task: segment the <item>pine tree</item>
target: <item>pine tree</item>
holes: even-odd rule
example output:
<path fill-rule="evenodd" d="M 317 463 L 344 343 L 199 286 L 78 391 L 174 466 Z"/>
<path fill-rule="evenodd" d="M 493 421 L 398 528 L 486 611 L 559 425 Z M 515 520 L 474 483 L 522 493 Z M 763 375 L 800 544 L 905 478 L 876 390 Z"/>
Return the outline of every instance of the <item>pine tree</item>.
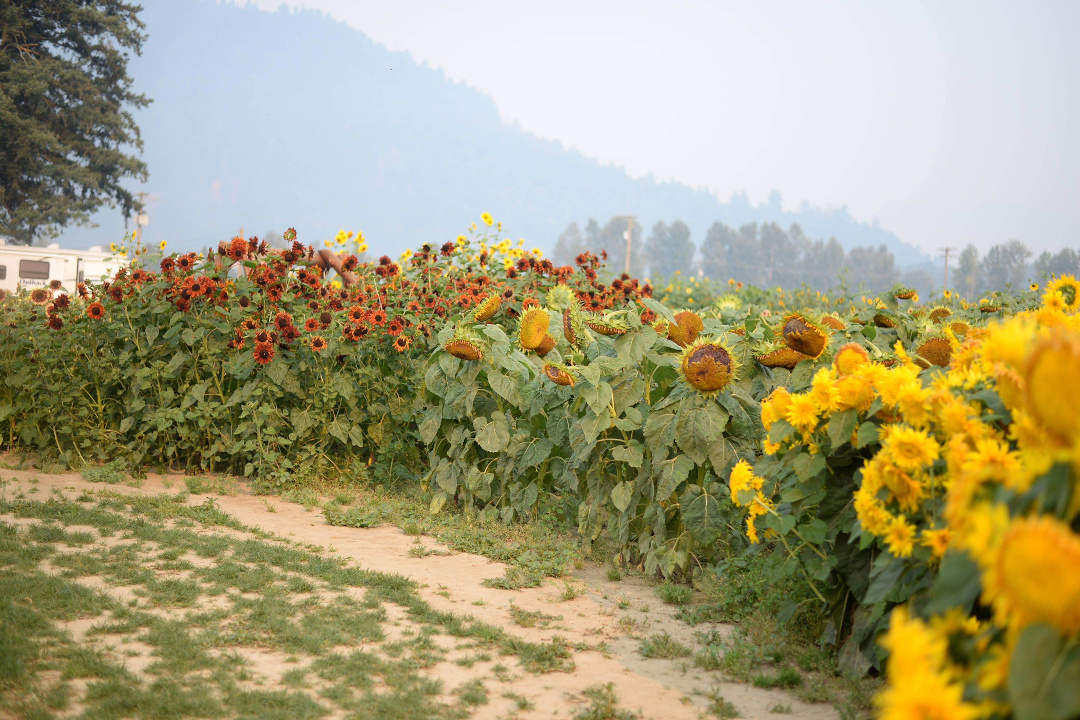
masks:
<path fill-rule="evenodd" d="M 130 151 L 143 148 L 132 110 L 148 105 L 149 99 L 134 92 L 126 70 L 130 51 L 139 54 L 146 36 L 141 32 L 145 27 L 137 16 L 142 7 L 119 0 L 0 0 L 0 232 L 25 245 L 39 238 L 55 236 L 65 225 L 88 223 L 90 215 L 104 204 L 119 205 L 127 218 L 140 207 L 132 192 L 120 184 L 124 178 L 147 179 L 147 166 Z"/>

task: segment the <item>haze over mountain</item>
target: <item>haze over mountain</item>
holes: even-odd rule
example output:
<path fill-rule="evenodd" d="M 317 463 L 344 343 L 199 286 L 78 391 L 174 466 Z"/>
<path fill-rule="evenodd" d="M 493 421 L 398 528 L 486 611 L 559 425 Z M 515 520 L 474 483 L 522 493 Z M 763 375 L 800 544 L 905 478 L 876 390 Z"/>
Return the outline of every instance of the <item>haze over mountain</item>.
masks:
<path fill-rule="evenodd" d="M 548 250 L 568 223 L 632 212 L 647 229 L 658 220 L 687 222 L 697 245 L 714 220 L 734 226 L 749 222 L 799 223 L 810 238 L 836 237 L 845 248 L 887 245 L 901 266 L 929 260 L 918 249 L 875 223 L 856 220 L 843 208 L 785 210 L 779 194 L 757 207 L 740 194 L 724 201 L 709 192 L 675 183 L 632 178 L 625 172 L 503 122 L 492 99 L 460 83 L 449 81 L 441 71 L 418 65 L 405 53 L 389 51 L 363 34 L 318 12 L 269 12 L 198 0 L 149 1 L 142 15 L 149 37 L 142 55 L 130 64 L 137 89 L 154 100 L 150 107 L 138 113 L 150 173 L 148 242 L 168 239 L 173 250 L 201 248 L 233 235 L 242 227 L 248 235 L 295 227 L 301 240 L 319 243 L 341 228 L 362 230 L 375 253 L 395 254 L 425 242 L 441 243 L 466 230 L 486 210 L 504 223 L 507 234 Z M 81 247 L 118 240 L 125 228 L 117 211 L 97 215 L 98 228 L 70 228 L 60 239 L 65 246 Z"/>

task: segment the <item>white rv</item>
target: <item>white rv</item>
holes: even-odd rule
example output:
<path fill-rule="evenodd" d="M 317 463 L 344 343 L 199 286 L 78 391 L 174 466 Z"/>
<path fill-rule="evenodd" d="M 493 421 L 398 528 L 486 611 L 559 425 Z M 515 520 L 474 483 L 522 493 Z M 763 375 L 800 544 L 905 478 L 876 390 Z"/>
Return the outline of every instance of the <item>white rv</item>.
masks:
<path fill-rule="evenodd" d="M 111 276 L 123 266 L 124 262 L 111 252 L 105 251 L 98 245 L 85 250 L 61 249 L 57 243 L 42 247 L 6 244 L 0 237 L 0 289 L 13 292 L 20 288 L 48 286 L 52 280 L 59 280 L 63 288 L 69 292 L 74 292 L 78 282 L 99 282 L 105 276 Z"/>

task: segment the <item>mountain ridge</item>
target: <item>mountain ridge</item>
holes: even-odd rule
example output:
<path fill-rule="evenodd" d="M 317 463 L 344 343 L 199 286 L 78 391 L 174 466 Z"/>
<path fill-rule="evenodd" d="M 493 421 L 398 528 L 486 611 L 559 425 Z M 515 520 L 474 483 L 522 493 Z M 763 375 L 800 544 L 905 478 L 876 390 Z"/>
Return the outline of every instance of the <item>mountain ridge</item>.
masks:
<path fill-rule="evenodd" d="M 130 71 L 137 89 L 155 101 L 136 114 L 145 142 L 144 158 L 150 169 L 147 242 L 166 239 L 178 250 L 213 245 L 244 227 L 248 234 L 297 227 L 301 241 L 319 242 L 344 227 L 363 231 L 375 252 L 393 254 L 425 242 L 440 243 L 461 233 L 486 210 L 503 222 L 507 234 L 548 250 L 569 223 L 633 212 L 647 229 L 656 221 L 684 220 L 698 246 L 714 220 L 734 226 L 751 222 L 799 223 L 810 238 L 836 237 L 845 248 L 887 245 L 901 266 L 928 261 L 929 256 L 876 223 L 856 220 L 845 207 L 822 209 L 805 204 L 786 211 L 778 192 L 756 206 L 741 192 L 724 201 L 711 191 L 653 177 L 633 178 L 620 166 L 589 158 L 576 147 L 531 133 L 503 120 L 494 99 L 467 83 L 449 79 L 441 69 L 417 63 L 407 52 L 389 50 L 366 35 L 320 11 L 279 9 L 273 12 L 203 0 L 151 0 L 142 14 L 149 35 L 142 57 L 132 58 Z M 97 214 L 98 229 L 71 228 L 65 232 L 65 244 L 106 244 L 120 238 L 124 224 L 116 211 Z"/>

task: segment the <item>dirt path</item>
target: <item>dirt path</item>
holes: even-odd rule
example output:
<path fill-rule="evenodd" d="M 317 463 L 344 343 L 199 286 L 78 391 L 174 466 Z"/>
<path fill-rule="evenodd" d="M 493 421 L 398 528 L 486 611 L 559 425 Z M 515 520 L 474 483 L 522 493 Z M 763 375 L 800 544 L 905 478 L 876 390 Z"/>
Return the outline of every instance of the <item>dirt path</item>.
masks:
<path fill-rule="evenodd" d="M 450 552 L 428 536 L 422 539 L 423 546 L 439 553 L 418 557 L 414 538 L 389 525 L 366 529 L 329 526 L 319 513 L 274 497 L 254 496 L 242 488 L 234 495 L 190 495 L 188 503 L 198 505 L 211 496 L 221 509 L 243 523 L 303 543 L 320 546 L 365 568 L 403 575 L 421 583 L 420 596 L 437 609 L 473 616 L 528 641 L 548 641 L 558 635 L 575 648 L 573 673 L 521 674 L 512 682 L 511 691 L 530 700 L 533 710 L 519 710 L 510 699 L 499 697 L 476 709 L 474 718 L 570 718 L 586 704 L 581 691 L 598 684 L 613 683 L 620 708 L 642 713 L 645 718 L 699 719 L 710 706 L 709 694 L 725 698 L 743 718 L 776 718 L 773 708 L 790 708 L 790 717 L 826 720 L 838 717 L 830 705 L 803 703 L 786 692 L 726 681 L 719 673 L 700 670 L 689 660 L 645 659 L 638 650 L 641 639 L 662 632 L 693 648 L 695 632 L 710 629 L 730 635 L 732 626 L 717 624 L 692 628 L 675 619 L 675 610 L 659 601 L 650 585 L 632 577 L 615 583 L 606 579 L 603 567 L 587 566 L 564 580 L 548 580 L 539 588 L 506 591 L 482 586 L 482 580 L 503 575 L 506 566 L 477 555 Z M 78 492 L 106 489 L 125 494 L 174 494 L 185 488 L 181 476 L 148 475 L 140 487 L 86 482 L 80 475 L 0 469 L 0 479 L 13 481 L 4 490 L 43 500 L 55 489 Z M 476 670 L 446 661 L 437 667 L 437 675 L 450 687 L 477 676 Z M 520 626 L 521 610 L 540 618 L 535 627 Z"/>

